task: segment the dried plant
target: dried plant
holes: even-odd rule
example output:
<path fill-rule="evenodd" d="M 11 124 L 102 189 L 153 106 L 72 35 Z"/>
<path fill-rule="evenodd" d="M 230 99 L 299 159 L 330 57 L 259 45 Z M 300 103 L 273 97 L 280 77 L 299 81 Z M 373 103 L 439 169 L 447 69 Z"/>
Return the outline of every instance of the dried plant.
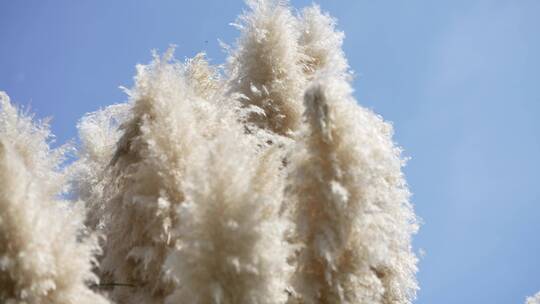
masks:
<path fill-rule="evenodd" d="M 342 47 L 344 34 L 336 30 L 336 21 L 315 5 L 295 14 L 284 0 L 247 1 L 248 7 L 236 23 L 241 36 L 230 50 L 225 68 L 210 65 L 202 53 L 182 63 L 174 59 L 172 48 L 162 56 L 155 55 L 151 64 L 137 66 L 134 88 L 126 90 L 130 100 L 87 115 L 78 124 L 81 142 L 77 160 L 67 169 L 74 194 L 89 208 L 86 218 L 79 204 L 59 201 L 54 197 L 67 183 L 54 166 L 60 156 L 50 151 L 45 141 L 48 134 L 43 127 L 30 125 L 27 118 L 16 119 L 7 101 L 2 110 L 1 171 L 3 178 L 0 235 L 19 247 L 1 249 L 0 269 L 13 269 L 13 276 L 2 273 L 0 283 L 14 281 L 0 299 L 37 294 L 74 299 L 77 290 L 79 302 L 97 303 L 107 301 L 83 285 L 96 279 L 90 269 L 97 242 L 94 234 L 81 234 L 87 228 L 103 236 L 100 243 L 103 253 L 95 270 L 113 303 L 338 303 L 407 304 L 416 298 L 416 258 L 411 249 L 411 236 L 418 230 L 402 169 L 404 162 L 392 138 L 392 127 L 379 116 L 360 106 L 352 96 L 351 75 Z M 18 264 L 26 260 L 13 255 L 30 245 L 53 262 L 40 266 L 62 278 L 66 271 L 71 279 L 63 285 L 47 279 L 40 284 L 42 275 L 19 279 Z M 29 228 L 20 237 L 12 232 L 27 226 L 13 227 L 11 211 L 26 224 L 44 212 L 42 225 L 58 234 L 47 235 Z M 57 265 L 56 254 L 60 254 L 71 262 Z M 14 138 L 23 138 L 33 144 L 18 144 Z M 54 230 L 56 225 L 68 225 L 70 229 Z M 21 198 L 29 205 L 22 208 Z"/>

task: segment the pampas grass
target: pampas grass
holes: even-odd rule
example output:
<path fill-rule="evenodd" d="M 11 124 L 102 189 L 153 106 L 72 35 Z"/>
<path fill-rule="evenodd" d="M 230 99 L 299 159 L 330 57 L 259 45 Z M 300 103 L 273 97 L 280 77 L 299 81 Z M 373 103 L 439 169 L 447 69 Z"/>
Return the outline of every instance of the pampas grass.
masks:
<path fill-rule="evenodd" d="M 4 96 L 2 106 L 0 164 L 1 183 L 0 230 L 4 246 L 0 249 L 1 299 L 34 303 L 104 303 L 109 302 L 86 286 L 100 278 L 112 303 L 335 303 L 410 304 L 418 288 L 415 280 L 416 258 L 411 249 L 411 237 L 418 228 L 409 199 L 409 193 L 401 168 L 405 164 L 392 138 L 392 127 L 379 116 L 360 106 L 352 96 L 351 75 L 342 47 L 344 34 L 336 29 L 336 21 L 315 5 L 295 13 L 284 0 L 252 0 L 236 22 L 240 34 L 224 66 L 212 66 L 202 53 L 182 62 L 174 59 L 173 48 L 146 65 L 138 65 L 134 88 L 126 89 L 128 101 L 83 116 L 78 126 L 81 145 L 75 162 L 66 169 L 69 180 L 58 169 L 61 153 L 47 147 L 48 130 L 16 112 Z M 69 184 L 78 202 L 61 201 L 57 195 Z M 99 248 L 103 254 L 94 257 Z"/>
<path fill-rule="evenodd" d="M 89 289 L 88 285 L 99 281 L 91 270 L 95 260 L 94 255 L 99 251 L 96 235 L 90 234 L 86 231 L 83 224 L 85 212 L 82 202 L 69 203 L 58 198 L 64 189 L 65 175 L 59 168 L 65 152 L 62 148 L 54 150 L 49 148 L 50 133 L 45 123 L 33 122 L 31 118 L 13 106 L 5 93 L 0 93 L 0 303 L 53 303 L 57 304 L 94 303 L 109 303 L 106 299 Z"/>

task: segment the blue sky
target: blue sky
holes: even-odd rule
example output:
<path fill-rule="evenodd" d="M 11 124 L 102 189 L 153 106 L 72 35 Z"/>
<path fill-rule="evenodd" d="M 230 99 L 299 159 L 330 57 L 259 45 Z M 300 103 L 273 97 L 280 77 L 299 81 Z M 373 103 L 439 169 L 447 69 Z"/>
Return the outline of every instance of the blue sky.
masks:
<path fill-rule="evenodd" d="M 428 304 L 483 303 L 523 303 L 525 297 L 540 290 L 540 178 L 540 2 L 535 0 L 493 1 L 470 0 L 436 1 L 423 0 L 339 1 L 322 1 L 318 4 L 339 19 L 339 28 L 346 32 L 345 51 L 356 76 L 354 85 L 359 103 L 376 111 L 394 124 L 396 140 L 411 158 L 405 170 L 412 191 L 416 211 L 424 223 L 414 242 L 415 250 L 423 249 L 426 253 L 421 260 L 418 277 L 421 288 L 416 303 Z M 164 51 L 170 44 L 177 44 L 177 57 L 184 58 L 204 49 L 215 64 L 223 63 L 225 55 L 220 49 L 217 38 L 231 44 L 238 33 L 229 25 L 245 5 L 240 1 L 80 1 L 4 1 L 0 2 L 0 90 L 6 91 L 16 103 L 28 106 L 39 117 L 53 117 L 52 128 L 59 144 L 76 137 L 75 123 L 85 113 L 126 99 L 118 86 L 131 86 L 135 63 L 146 63 L 151 59 L 150 50 Z M 291 1 L 299 9 L 312 1 Z"/>

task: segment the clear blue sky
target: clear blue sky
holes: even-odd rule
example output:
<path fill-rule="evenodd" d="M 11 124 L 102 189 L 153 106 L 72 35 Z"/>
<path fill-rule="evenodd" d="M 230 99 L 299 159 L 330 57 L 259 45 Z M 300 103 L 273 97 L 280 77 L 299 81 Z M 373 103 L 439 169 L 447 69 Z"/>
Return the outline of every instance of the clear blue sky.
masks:
<path fill-rule="evenodd" d="M 358 101 L 394 123 L 397 140 L 412 159 L 406 168 L 416 210 L 425 222 L 415 240 L 415 250 L 423 249 L 426 253 L 420 264 L 419 278 L 421 289 L 416 303 L 429 304 L 484 303 L 523 303 L 525 297 L 540 290 L 540 75 L 540 0 L 491 1 L 469 0 L 437 1 L 429 0 L 321 1 L 321 6 L 339 19 L 339 29 L 346 31 L 345 50 L 352 68 L 356 73 L 355 87 Z M 240 1 L 87 1 L 18 1 L 0 0 L 0 90 L 6 91 L 18 103 L 29 107 L 40 117 L 53 116 L 52 128 L 60 144 L 76 136 L 75 124 L 83 114 L 109 104 L 124 101 L 125 97 L 118 86 L 131 86 L 135 63 L 149 62 L 151 49 L 165 50 L 169 44 L 178 44 L 177 57 L 184 58 L 205 49 L 214 64 L 222 63 L 225 58 L 216 39 L 232 43 L 238 32 L 229 25 L 244 6 Z M 311 1 L 291 1 L 298 9 Z"/>

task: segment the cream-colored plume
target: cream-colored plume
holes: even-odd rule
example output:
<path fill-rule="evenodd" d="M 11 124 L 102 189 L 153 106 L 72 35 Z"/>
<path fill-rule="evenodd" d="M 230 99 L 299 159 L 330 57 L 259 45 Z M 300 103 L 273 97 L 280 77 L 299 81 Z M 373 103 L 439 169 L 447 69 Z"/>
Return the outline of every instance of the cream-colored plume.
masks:
<path fill-rule="evenodd" d="M 305 94 L 305 128 L 291 158 L 288 199 L 295 207 L 296 239 L 302 247 L 297 258 L 296 272 L 293 282 L 297 300 L 302 303 L 411 303 L 417 288 L 415 279 L 416 259 L 411 250 L 410 238 L 417 228 L 414 214 L 408 201 L 409 194 L 400 168 L 403 164 L 400 153 L 391 140 L 392 128 L 379 117 L 356 104 L 347 81 L 338 74 L 330 74 L 315 82 Z"/>
<path fill-rule="evenodd" d="M 287 296 L 286 290 L 288 285 L 291 268 L 287 263 L 287 258 L 290 254 L 289 246 L 284 240 L 284 234 L 288 226 L 287 221 L 278 215 L 282 199 L 283 177 L 279 170 L 280 164 L 279 153 L 269 150 L 263 153 L 257 153 L 240 128 L 225 131 L 212 143 L 202 149 L 191 162 L 189 173 L 185 180 L 185 188 L 186 202 L 177 209 L 179 220 L 177 250 L 170 256 L 166 266 L 179 287 L 165 303 L 219 303 L 223 304 L 260 303 L 285 303 Z"/>
<path fill-rule="evenodd" d="M 316 77 L 317 73 L 333 71 L 331 72 L 341 74 L 347 73 L 348 64 L 342 49 L 344 34 L 335 29 L 336 24 L 336 20 L 326 13 L 322 13 L 318 5 L 313 6 L 303 9 L 300 18 L 300 43 L 303 54 L 303 69 L 307 79 L 312 80 Z"/>
<path fill-rule="evenodd" d="M 302 111 L 302 97 L 305 86 L 305 82 L 301 64 L 302 56 L 298 42 L 299 36 L 298 20 L 292 14 L 286 2 L 274 0 L 254 0 L 247 2 L 251 10 L 240 17 L 237 26 L 241 30 L 241 35 L 237 42 L 237 49 L 233 51 L 228 63 L 229 88 L 230 93 L 239 97 L 244 107 L 253 107 L 257 109 L 252 111 L 248 121 L 258 127 L 280 135 L 288 136 L 299 128 Z"/>
<path fill-rule="evenodd" d="M 169 250 L 174 244 L 171 233 L 178 221 L 174 209 L 184 201 L 183 186 L 187 161 L 197 146 L 205 144 L 205 137 L 211 137 L 214 130 L 220 123 L 218 108 L 204 99 L 216 85 L 205 76 L 199 77 L 205 71 L 193 66 L 204 63 L 200 57 L 184 65 L 172 60 L 172 49 L 162 58 L 156 57 L 149 66 L 138 66 L 135 88 L 130 92 L 132 103 L 129 108 L 129 120 L 122 125 L 122 135 L 116 144 L 115 151 L 108 164 L 103 206 L 103 230 L 106 236 L 101 271 L 103 278 L 124 286 L 116 286 L 111 293 L 112 298 L 121 303 L 159 303 L 175 289 L 172 282 L 164 279 L 163 265 Z"/>
<path fill-rule="evenodd" d="M 72 191 L 78 195 L 80 199 L 86 203 L 88 211 L 86 219 L 86 223 L 89 229 L 101 232 L 104 226 L 106 215 L 104 208 L 106 199 L 104 191 L 105 187 L 110 180 L 108 173 L 108 166 L 115 152 L 116 145 L 122 134 L 119 127 L 128 120 L 129 108 L 130 104 L 124 103 L 109 106 L 101 110 L 85 115 L 78 124 L 79 136 L 81 143 L 81 147 L 78 153 L 78 159 L 69 167 L 70 178 L 72 185 Z"/>
<path fill-rule="evenodd" d="M 94 255 L 98 250 L 96 236 L 87 233 L 83 224 L 85 212 L 83 203 L 64 201 L 60 199 L 65 183 L 65 176 L 59 169 L 64 153 L 63 149 L 51 150 L 47 142 L 50 138 L 48 127 L 43 123 L 36 123 L 12 106 L 7 95 L 0 91 L 0 302 L 9 304 L 24 303 L 65 304 L 76 304 L 83 303 L 92 304 L 109 303 L 106 299 L 90 289 L 87 285 L 98 283 L 97 277 L 91 272 L 95 262 Z"/>

